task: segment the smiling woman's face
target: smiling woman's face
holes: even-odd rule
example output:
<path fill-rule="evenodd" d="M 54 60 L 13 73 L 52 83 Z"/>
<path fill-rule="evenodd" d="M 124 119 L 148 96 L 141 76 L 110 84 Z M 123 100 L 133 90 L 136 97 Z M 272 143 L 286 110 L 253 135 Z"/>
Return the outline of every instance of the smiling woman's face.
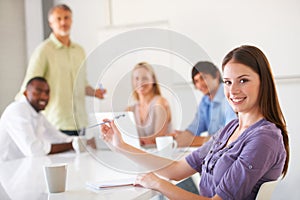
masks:
<path fill-rule="evenodd" d="M 145 68 L 143 67 L 141 67 L 134 70 L 132 78 L 133 78 L 132 83 L 133 81 L 133 86 L 136 91 L 139 95 L 145 95 L 151 93 L 153 89 L 153 85 L 154 81 L 152 76 L 150 72 Z"/>
<path fill-rule="evenodd" d="M 260 112 L 258 99 L 260 84 L 260 79 L 258 74 L 249 67 L 243 64 L 232 61 L 230 61 L 224 66 L 223 75 L 223 79 L 225 84 L 224 89 L 225 95 L 231 106 L 235 112 L 244 113 Z"/>

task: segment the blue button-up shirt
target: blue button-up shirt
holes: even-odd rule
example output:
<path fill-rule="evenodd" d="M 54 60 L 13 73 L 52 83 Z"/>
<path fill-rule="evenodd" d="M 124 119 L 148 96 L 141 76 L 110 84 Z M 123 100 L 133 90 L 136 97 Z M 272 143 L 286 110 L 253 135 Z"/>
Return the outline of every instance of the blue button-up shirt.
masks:
<path fill-rule="evenodd" d="M 214 134 L 220 129 L 224 127 L 228 122 L 237 117 L 236 115 L 230 106 L 224 94 L 224 88 L 223 83 L 221 83 L 213 100 L 211 101 L 209 97 L 210 96 L 205 95 L 202 99 L 198 107 L 197 113 L 196 114 L 192 122 L 188 127 L 186 130 L 192 133 L 196 136 L 200 136 L 202 132 L 206 132 L 207 131 L 209 135 L 213 135 Z"/>

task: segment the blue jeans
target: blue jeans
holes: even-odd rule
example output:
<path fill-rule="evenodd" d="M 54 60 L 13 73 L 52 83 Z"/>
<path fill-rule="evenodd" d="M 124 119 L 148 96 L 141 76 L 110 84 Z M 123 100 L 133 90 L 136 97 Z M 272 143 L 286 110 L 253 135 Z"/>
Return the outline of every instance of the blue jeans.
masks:
<path fill-rule="evenodd" d="M 77 136 L 81 135 L 81 136 L 85 135 L 85 129 L 81 129 L 83 130 L 59 130 L 62 132 L 66 134 L 66 135 L 73 136 Z"/>
<path fill-rule="evenodd" d="M 190 177 L 178 183 L 177 186 L 183 189 L 193 193 L 196 194 L 200 195 L 199 194 L 197 187 L 194 183 L 193 179 Z"/>

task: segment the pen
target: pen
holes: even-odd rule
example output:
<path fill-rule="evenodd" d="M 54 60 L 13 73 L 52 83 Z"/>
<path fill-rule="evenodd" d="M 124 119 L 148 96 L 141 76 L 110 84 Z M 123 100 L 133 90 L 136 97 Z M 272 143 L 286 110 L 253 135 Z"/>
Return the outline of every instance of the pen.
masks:
<path fill-rule="evenodd" d="M 103 124 L 111 122 L 112 121 L 105 121 L 107 122 L 103 122 L 96 124 L 92 125 L 84 129 L 89 129 L 94 127 L 99 126 Z M 125 117 L 125 114 L 121 114 L 121 115 L 116 116 L 112 119 L 115 120 L 113 119 L 118 119 L 122 117 Z"/>
<path fill-rule="evenodd" d="M 98 84 L 100 90 L 102 90 L 103 92 L 104 88 L 102 83 L 101 83 Z"/>

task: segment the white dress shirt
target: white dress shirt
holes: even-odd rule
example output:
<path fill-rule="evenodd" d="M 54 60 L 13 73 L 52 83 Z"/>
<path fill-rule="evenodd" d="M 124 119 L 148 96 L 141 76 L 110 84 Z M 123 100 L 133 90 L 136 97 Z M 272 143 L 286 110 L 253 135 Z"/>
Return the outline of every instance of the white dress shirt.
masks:
<path fill-rule="evenodd" d="M 60 143 L 71 142 L 73 138 L 64 134 L 58 130 L 51 124 L 47 120 L 42 113 L 36 111 L 27 100 L 24 96 L 19 101 L 15 101 L 8 106 L 3 113 L 0 120 L 0 162 L 24 157 L 27 156 L 33 156 L 46 155 L 50 152 L 51 148 L 51 144 Z"/>

